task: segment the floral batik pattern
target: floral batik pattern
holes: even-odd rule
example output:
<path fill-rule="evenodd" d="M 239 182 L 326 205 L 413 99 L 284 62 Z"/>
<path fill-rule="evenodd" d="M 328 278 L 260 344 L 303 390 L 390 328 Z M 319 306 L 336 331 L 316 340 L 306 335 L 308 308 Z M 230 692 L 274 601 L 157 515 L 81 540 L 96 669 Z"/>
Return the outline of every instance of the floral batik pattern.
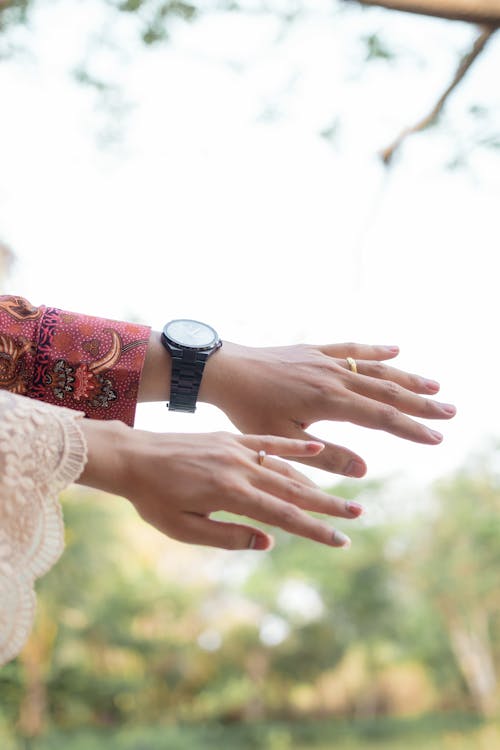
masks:
<path fill-rule="evenodd" d="M 134 422 L 138 388 L 151 328 L 144 325 L 111 320 L 66 311 L 46 306 L 35 307 L 20 296 L 0 296 L 0 388 L 47 402 L 83 411 L 88 417 L 103 419 L 119 419 L 130 425 Z"/>

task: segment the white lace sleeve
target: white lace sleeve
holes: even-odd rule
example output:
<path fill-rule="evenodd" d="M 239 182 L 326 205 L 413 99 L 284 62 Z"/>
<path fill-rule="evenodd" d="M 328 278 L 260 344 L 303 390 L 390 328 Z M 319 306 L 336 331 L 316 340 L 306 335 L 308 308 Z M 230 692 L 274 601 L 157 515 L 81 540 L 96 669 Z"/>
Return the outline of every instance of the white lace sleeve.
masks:
<path fill-rule="evenodd" d="M 22 648 L 31 630 L 35 607 L 34 580 L 49 570 L 61 555 L 64 545 L 64 531 L 61 508 L 57 496 L 59 492 L 79 477 L 85 465 L 87 456 L 85 440 L 79 422 L 84 413 L 53 406 L 4 391 L 0 391 L 0 665 L 15 657 Z"/>

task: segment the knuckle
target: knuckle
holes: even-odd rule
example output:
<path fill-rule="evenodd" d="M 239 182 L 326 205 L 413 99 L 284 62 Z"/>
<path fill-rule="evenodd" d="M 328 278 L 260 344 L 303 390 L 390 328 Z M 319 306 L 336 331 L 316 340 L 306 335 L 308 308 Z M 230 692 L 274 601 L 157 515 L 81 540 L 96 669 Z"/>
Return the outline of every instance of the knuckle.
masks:
<path fill-rule="evenodd" d="M 279 525 L 285 528 L 295 528 L 299 525 L 302 520 L 302 513 L 296 506 L 292 505 L 286 505 L 279 513 Z"/>
<path fill-rule="evenodd" d="M 218 440 L 216 444 L 216 449 L 219 455 L 233 460 L 241 456 L 244 452 L 244 448 L 241 443 L 237 440 L 235 435 L 227 432 L 218 432 Z"/>
<path fill-rule="evenodd" d="M 315 364 L 314 369 L 309 377 L 315 389 L 328 387 L 331 382 L 332 375 L 339 371 L 339 366 L 333 359 L 323 356 Z"/>
<path fill-rule="evenodd" d="M 288 493 L 290 497 L 296 498 L 300 498 L 304 491 L 304 486 L 298 479 L 294 478 L 290 478 L 288 485 Z"/>
<path fill-rule="evenodd" d="M 434 416 L 439 409 L 436 404 L 436 403 L 429 399 L 423 399 L 423 408 L 424 416 Z"/>
<path fill-rule="evenodd" d="M 235 462 L 236 456 L 236 452 L 233 446 L 229 445 L 225 446 L 219 446 L 217 453 L 217 463 L 221 466 L 229 466 Z"/>
<path fill-rule="evenodd" d="M 400 396 L 401 392 L 400 386 L 392 381 L 387 381 L 383 384 L 385 396 L 389 403 L 393 403 L 397 402 Z"/>
<path fill-rule="evenodd" d="M 253 494 L 251 498 L 253 504 L 258 510 L 260 514 L 267 509 L 268 504 L 267 502 L 267 498 L 265 494 L 262 490 L 256 489 Z"/>
<path fill-rule="evenodd" d="M 327 543 L 331 540 L 332 532 L 329 528 L 322 524 L 317 524 L 312 527 L 309 534 L 310 538 L 314 541 L 322 543 Z"/>
<path fill-rule="evenodd" d="M 350 462 L 351 459 L 349 455 L 340 451 L 335 451 L 326 456 L 320 456 L 320 468 L 336 473 L 343 473 L 342 470 L 345 465 Z"/>
<path fill-rule="evenodd" d="M 243 493 L 243 489 L 240 482 L 231 474 L 221 475 L 219 478 L 219 490 L 223 495 L 231 498 L 232 499 L 240 497 Z"/>
<path fill-rule="evenodd" d="M 328 379 L 318 378 L 314 384 L 314 392 L 317 400 L 322 403 L 326 400 L 330 398 L 332 394 L 332 384 Z"/>
<path fill-rule="evenodd" d="M 381 427 L 386 428 L 392 428 L 398 420 L 399 416 L 399 412 L 394 406 L 390 405 L 382 405 L 379 410 L 379 422 Z"/>
<path fill-rule="evenodd" d="M 423 389 L 423 384 L 422 379 L 418 376 L 411 373 L 408 377 L 408 385 L 409 389 L 413 391 L 418 392 Z"/>
<path fill-rule="evenodd" d="M 243 454 L 239 446 L 233 442 L 228 443 L 220 453 L 219 459 L 224 465 L 232 467 L 240 465 L 243 461 Z"/>
<path fill-rule="evenodd" d="M 280 474 L 286 478 L 291 480 L 296 479 L 296 471 L 289 464 L 284 461 L 280 461 L 279 467 L 276 469 Z M 276 466 L 277 468 L 277 463 Z"/>
<path fill-rule="evenodd" d="M 311 344 L 304 343 L 300 343 L 295 346 L 297 351 L 303 358 L 307 360 L 311 356 L 315 357 L 318 353 L 317 347 Z"/>
<path fill-rule="evenodd" d="M 279 447 L 281 438 L 278 435 L 264 434 L 259 437 L 262 442 L 264 449 L 271 453 L 275 451 Z"/>
<path fill-rule="evenodd" d="M 351 341 L 349 341 L 344 343 L 344 347 L 350 352 L 354 354 L 356 354 L 358 350 L 359 346 L 359 344 L 355 342 Z"/>
<path fill-rule="evenodd" d="M 387 368 L 383 363 L 379 362 L 374 362 L 371 366 L 373 376 L 378 378 L 382 378 L 386 377 L 387 372 Z"/>
<path fill-rule="evenodd" d="M 227 431 L 219 431 L 216 433 L 216 437 L 220 443 L 224 446 L 234 445 L 234 436 Z"/>

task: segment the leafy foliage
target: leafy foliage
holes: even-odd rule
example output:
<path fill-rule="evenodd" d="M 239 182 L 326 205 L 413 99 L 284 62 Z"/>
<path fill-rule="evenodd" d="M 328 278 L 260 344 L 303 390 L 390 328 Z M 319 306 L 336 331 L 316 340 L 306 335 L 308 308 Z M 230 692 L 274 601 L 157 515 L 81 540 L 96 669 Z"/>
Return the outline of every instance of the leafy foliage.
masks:
<path fill-rule="evenodd" d="M 55 726 L 66 731 L 84 727 L 132 726 L 147 722 L 222 722 L 223 726 L 268 720 L 317 720 L 324 715 L 355 719 L 444 710 L 488 712 L 495 703 L 500 663 L 500 614 L 497 571 L 500 565 L 500 481 L 492 454 L 433 487 L 435 517 L 424 526 L 419 519 L 403 526 L 371 525 L 352 532 L 353 546 L 347 554 L 282 534 L 274 551 L 257 559 L 250 553 L 241 553 L 239 576 L 231 577 L 224 561 L 229 553 L 191 548 L 164 539 L 152 531 L 118 500 L 81 490 L 68 492 L 64 503 L 68 545 L 62 561 L 40 583 L 37 625 L 25 652 L 0 673 L 3 717 L 13 726 L 21 712 L 42 711 L 41 722 L 20 722 L 21 734 L 30 726 Z M 469 669 L 466 656 L 473 647 L 496 678 L 490 683 Z M 200 575 L 180 578 L 168 565 L 180 557 Z M 265 742 L 292 743 L 291 730 L 276 729 Z M 385 487 L 368 483 L 363 492 L 375 498 Z M 46 698 L 36 705 L 26 701 L 34 690 Z"/>

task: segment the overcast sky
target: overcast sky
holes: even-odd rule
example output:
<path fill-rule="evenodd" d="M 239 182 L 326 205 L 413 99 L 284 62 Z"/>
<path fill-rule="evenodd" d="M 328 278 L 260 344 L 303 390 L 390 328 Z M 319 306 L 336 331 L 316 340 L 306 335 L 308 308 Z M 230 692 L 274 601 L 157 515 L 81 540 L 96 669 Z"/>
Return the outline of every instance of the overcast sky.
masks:
<path fill-rule="evenodd" d="M 101 25 L 100 3 L 66 3 L 41 11 L 28 38 L 32 54 L 0 65 L 0 233 L 20 259 L 7 289 L 33 301 L 110 317 L 134 317 L 159 328 L 171 317 L 201 318 L 215 326 L 222 338 L 255 345 L 349 341 L 400 344 L 399 366 L 442 381 L 442 400 L 456 403 L 459 415 L 450 423 L 433 424 L 446 435 L 443 445 L 430 448 L 347 425 L 318 424 L 315 434 L 353 448 L 366 458 L 371 476 L 401 475 L 426 480 L 451 470 L 498 435 L 500 357 L 497 332 L 500 181 L 500 159 L 495 151 L 473 150 L 468 168 L 445 169 L 475 127 L 467 110 L 472 106 L 498 107 L 499 44 L 492 43 L 451 101 L 442 127 L 409 140 L 389 177 L 375 155 L 404 127 L 427 112 L 450 79 L 460 52 L 466 49 L 475 32 L 469 26 L 403 15 L 352 9 L 327 18 L 323 4 L 277 44 L 278 23 L 270 17 L 217 14 L 191 25 L 176 24 L 169 46 L 143 51 L 132 42 L 128 24 L 117 32 L 125 53 L 100 52 L 87 46 L 88 33 Z M 131 107 L 122 123 L 94 110 L 95 95 L 72 82 L 68 73 L 86 54 L 95 73 L 116 76 Z M 137 426 L 147 429 L 201 431 L 231 427 L 222 414 L 203 404 L 195 417 L 169 414 L 162 404 L 139 406 Z M 394 66 L 380 60 L 365 66 L 361 37 L 379 30 L 399 58 Z M 122 142 L 107 149 L 98 146 L 99 134 L 111 125 L 122 133 Z M 319 135 L 336 123 L 338 135 L 333 142 Z M 328 474 L 310 472 L 320 482 L 329 483 Z"/>

